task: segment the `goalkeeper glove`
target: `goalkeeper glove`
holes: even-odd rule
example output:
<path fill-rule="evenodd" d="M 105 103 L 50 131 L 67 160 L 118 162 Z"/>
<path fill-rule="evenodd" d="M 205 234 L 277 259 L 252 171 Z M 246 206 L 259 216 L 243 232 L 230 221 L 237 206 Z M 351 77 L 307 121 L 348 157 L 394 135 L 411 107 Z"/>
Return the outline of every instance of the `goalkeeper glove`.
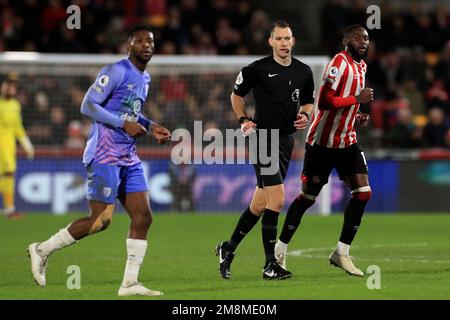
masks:
<path fill-rule="evenodd" d="M 20 139 L 19 140 L 20 143 L 26 154 L 28 159 L 33 159 L 34 157 L 35 151 L 33 146 L 31 143 L 31 142 L 27 136 L 25 136 Z"/>

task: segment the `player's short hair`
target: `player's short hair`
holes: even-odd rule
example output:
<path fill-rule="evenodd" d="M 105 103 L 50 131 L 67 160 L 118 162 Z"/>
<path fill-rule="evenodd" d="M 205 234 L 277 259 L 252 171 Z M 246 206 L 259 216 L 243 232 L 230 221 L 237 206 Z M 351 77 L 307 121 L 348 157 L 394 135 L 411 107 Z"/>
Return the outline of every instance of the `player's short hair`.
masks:
<path fill-rule="evenodd" d="M 133 36 L 136 32 L 141 31 L 145 31 L 152 32 L 152 29 L 147 25 L 141 24 L 133 26 L 127 33 L 127 34 L 126 38 L 128 42 Z"/>
<path fill-rule="evenodd" d="M 276 27 L 281 28 L 290 28 L 290 24 L 283 20 L 276 20 L 272 25 L 272 27 L 270 31 L 270 37 L 272 37 L 275 29 Z"/>
<path fill-rule="evenodd" d="M 354 24 L 349 26 L 344 29 L 343 36 L 344 38 L 348 38 L 353 31 L 357 29 L 361 28 L 365 30 L 366 30 L 364 26 L 359 24 Z"/>

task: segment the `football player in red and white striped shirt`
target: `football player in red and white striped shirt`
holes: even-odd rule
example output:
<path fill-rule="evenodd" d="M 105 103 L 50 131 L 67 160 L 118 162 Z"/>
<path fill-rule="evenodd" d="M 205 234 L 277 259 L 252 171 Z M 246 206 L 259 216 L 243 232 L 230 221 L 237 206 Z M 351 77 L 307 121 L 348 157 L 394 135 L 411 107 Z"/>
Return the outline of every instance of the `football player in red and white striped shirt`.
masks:
<path fill-rule="evenodd" d="M 371 189 L 369 185 L 367 164 L 363 152 L 358 144 L 354 127 L 355 121 L 362 126 L 366 126 L 369 120 L 369 116 L 359 112 L 360 103 L 368 103 L 373 100 L 373 90 L 365 87 L 365 75 L 367 66 L 363 59 L 368 55 L 369 37 L 366 29 L 360 25 L 352 25 L 345 30 L 343 42 L 345 50 L 335 55 L 325 70 L 315 110 L 307 136 L 305 157 L 302 175 L 302 192 L 291 204 L 288 210 L 284 226 L 276 246 L 275 253 L 279 264 L 286 268 L 286 257 L 287 245 L 298 227 L 305 211 L 314 204 L 315 200 L 323 186 L 328 182 L 328 178 L 334 167 L 341 178 L 351 190 L 351 197 L 344 214 L 344 222 L 337 248 L 332 253 L 329 258 L 330 263 L 343 269 L 350 274 L 363 277 L 363 272 L 355 267 L 349 255 L 349 249 L 361 222 L 365 207 L 371 195 Z"/>

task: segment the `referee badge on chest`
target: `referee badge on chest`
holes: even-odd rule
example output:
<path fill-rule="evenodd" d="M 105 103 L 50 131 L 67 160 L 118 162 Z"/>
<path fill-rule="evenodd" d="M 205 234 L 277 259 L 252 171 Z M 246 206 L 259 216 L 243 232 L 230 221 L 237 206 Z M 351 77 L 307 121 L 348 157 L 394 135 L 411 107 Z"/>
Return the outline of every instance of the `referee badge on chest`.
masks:
<path fill-rule="evenodd" d="M 299 100 L 299 89 L 296 89 L 292 92 L 291 97 L 293 102 L 298 102 Z"/>

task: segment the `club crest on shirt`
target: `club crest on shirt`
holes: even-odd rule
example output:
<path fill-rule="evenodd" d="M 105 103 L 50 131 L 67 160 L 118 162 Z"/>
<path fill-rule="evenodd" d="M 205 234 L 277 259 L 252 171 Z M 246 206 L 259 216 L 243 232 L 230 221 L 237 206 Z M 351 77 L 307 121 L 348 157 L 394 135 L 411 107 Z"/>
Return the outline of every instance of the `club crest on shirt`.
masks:
<path fill-rule="evenodd" d="M 98 81 L 98 85 L 104 87 L 108 84 L 109 80 L 109 77 L 107 75 L 102 75 L 99 79 Z"/>
<path fill-rule="evenodd" d="M 134 115 L 138 115 L 141 111 L 141 100 L 138 99 L 137 101 L 136 99 L 132 106 L 132 111 Z"/>

